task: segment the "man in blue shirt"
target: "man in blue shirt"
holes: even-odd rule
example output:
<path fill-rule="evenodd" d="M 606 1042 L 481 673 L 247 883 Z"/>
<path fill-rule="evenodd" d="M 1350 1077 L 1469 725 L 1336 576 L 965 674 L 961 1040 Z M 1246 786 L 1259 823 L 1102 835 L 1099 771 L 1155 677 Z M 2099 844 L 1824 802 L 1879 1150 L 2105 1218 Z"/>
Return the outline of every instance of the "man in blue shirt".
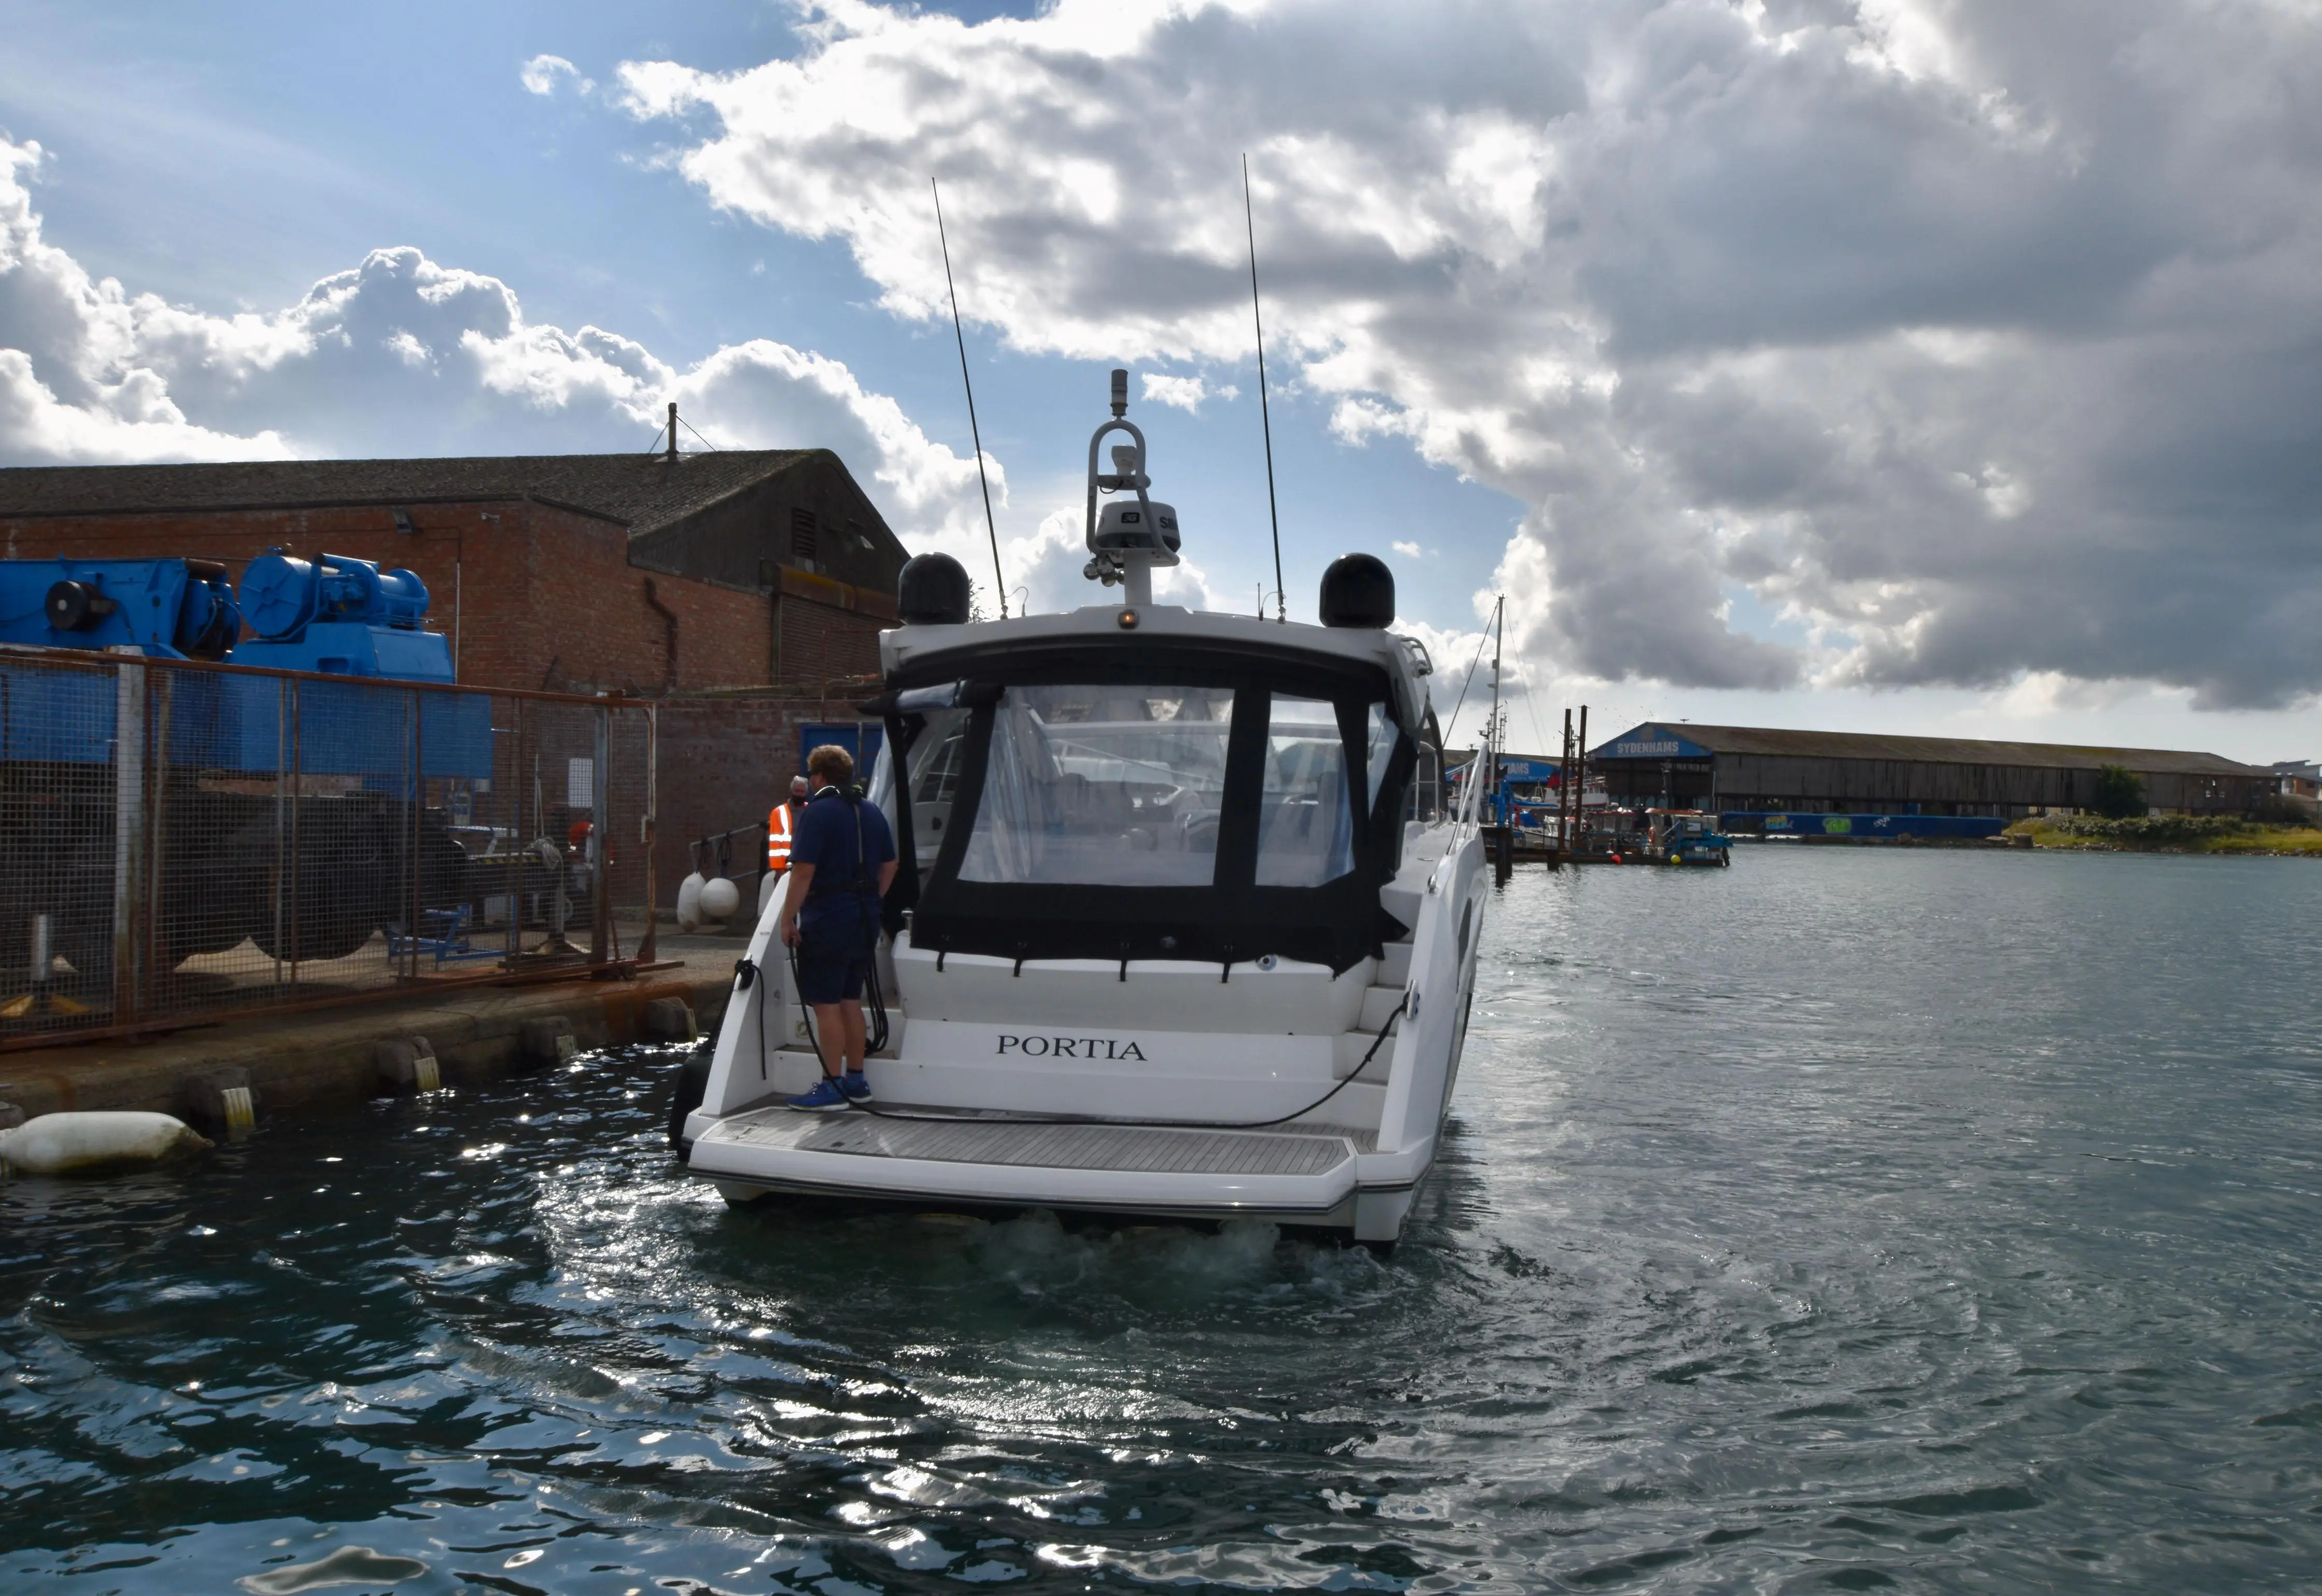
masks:
<path fill-rule="evenodd" d="M 790 881 L 779 933 L 785 945 L 796 950 L 800 996 L 812 1011 L 825 1077 L 811 1090 L 788 1099 L 796 1109 L 827 1110 L 871 1099 L 864 1073 L 865 1021 L 860 1000 L 875 951 L 882 900 L 897 870 L 897 851 L 887 819 L 880 808 L 855 795 L 853 757 L 842 747 L 824 744 L 809 754 L 808 769 L 817 790 L 796 824 L 791 852 Z"/>

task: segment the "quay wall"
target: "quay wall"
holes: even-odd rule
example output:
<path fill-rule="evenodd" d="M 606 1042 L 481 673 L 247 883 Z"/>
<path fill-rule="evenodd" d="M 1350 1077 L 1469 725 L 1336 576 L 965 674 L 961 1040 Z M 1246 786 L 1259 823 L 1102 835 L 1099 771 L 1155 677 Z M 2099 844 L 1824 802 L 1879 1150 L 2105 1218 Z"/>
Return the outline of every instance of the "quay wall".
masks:
<path fill-rule="evenodd" d="M 711 1035 L 731 986 L 731 947 L 693 954 L 681 969 L 650 972 L 630 980 L 571 980 L 521 987 L 477 989 L 303 1014 L 270 1016 L 180 1032 L 141 1042 L 105 1042 L 0 1053 L 0 1103 L 14 1104 L 28 1117 L 76 1109 L 142 1109 L 185 1116 L 190 1083 L 220 1070 L 242 1069 L 258 1095 L 261 1114 L 383 1095 L 372 1049 L 377 1042 L 425 1037 L 435 1052 L 446 1086 L 472 1084 L 539 1067 L 523 1055 L 525 1023 L 556 1016 L 569 1021 L 578 1047 L 589 1049 L 648 1040 L 647 1005 L 674 997 L 693 1008 L 703 1035 Z"/>

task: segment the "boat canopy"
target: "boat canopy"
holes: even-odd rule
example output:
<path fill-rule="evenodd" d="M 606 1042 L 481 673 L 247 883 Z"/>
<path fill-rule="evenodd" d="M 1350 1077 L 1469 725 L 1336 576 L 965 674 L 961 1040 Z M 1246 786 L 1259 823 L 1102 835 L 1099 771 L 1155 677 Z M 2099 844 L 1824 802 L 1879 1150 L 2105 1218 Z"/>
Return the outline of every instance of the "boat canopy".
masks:
<path fill-rule="evenodd" d="M 899 869 L 887 909 L 893 924 L 910 907 L 914 947 L 1010 957 L 1213 960 L 1224 966 L 1272 955 L 1348 969 L 1407 931 L 1381 908 L 1378 888 L 1394 876 L 1420 729 L 1402 724 L 1387 671 L 1373 661 L 1251 642 L 1096 635 L 951 651 L 899 670 L 872 709 L 886 718 L 896 762 Z M 941 798 L 951 806 L 923 885 L 912 802 Z"/>

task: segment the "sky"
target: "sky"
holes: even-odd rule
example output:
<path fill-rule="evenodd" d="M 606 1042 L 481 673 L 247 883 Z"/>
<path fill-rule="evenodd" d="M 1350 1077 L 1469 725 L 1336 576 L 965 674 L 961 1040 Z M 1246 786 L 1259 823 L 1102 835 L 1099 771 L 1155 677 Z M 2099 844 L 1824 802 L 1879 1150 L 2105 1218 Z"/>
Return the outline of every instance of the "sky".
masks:
<path fill-rule="evenodd" d="M 2317 0 L 1074 0 L 940 7 L 766 0 L 692 8 L 415 0 L 395 6 L 0 3 L 0 463 L 644 450 L 673 398 L 695 447 L 829 446 L 844 457 L 910 548 L 955 553 L 989 589 L 992 565 L 929 186 L 940 186 L 1011 609 L 1104 601 L 1079 574 L 1084 447 L 1118 363 L 1187 542 L 1164 599 L 1248 611 L 1275 588 L 1247 250 L 1257 236 L 1286 608 L 1312 619 L 1321 569 L 1349 549 L 1387 559 L 1449 714 L 1503 594 L 1509 741 L 1549 746 L 1568 705 L 1606 734 L 1647 718 L 2207 749 L 2258 762 L 2322 754 L 2322 49 Z"/>

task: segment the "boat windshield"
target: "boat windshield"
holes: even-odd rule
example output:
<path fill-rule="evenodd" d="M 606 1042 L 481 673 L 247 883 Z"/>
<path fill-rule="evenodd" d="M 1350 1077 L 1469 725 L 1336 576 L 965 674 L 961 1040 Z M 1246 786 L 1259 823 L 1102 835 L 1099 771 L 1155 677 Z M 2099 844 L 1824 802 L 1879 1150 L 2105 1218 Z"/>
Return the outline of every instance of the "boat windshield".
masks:
<path fill-rule="evenodd" d="M 1010 686 L 997 706 L 982 798 L 958 874 L 964 882 L 1207 887 L 1213 880 L 1234 691 L 1230 689 L 1124 686 Z"/>
<path fill-rule="evenodd" d="M 925 711 L 896 734 L 910 747 L 910 807 L 899 845 L 928 864 L 903 886 L 915 946 L 1022 958 L 1214 959 L 1228 966 L 1273 953 L 1346 970 L 1400 931 L 1375 889 L 1395 871 L 1414 738 L 1395 715 L 1385 673 L 1346 663 L 1217 649 L 1147 648 L 1140 643 L 995 658 L 992 673 L 961 677 L 946 707 Z M 897 698 L 931 689 L 906 684 Z"/>
<path fill-rule="evenodd" d="M 1272 698 L 1256 880 L 1261 886 L 1312 887 L 1338 878 L 1354 869 L 1352 815 L 1346 771 L 1346 749 L 1331 702 L 1277 696 Z"/>

